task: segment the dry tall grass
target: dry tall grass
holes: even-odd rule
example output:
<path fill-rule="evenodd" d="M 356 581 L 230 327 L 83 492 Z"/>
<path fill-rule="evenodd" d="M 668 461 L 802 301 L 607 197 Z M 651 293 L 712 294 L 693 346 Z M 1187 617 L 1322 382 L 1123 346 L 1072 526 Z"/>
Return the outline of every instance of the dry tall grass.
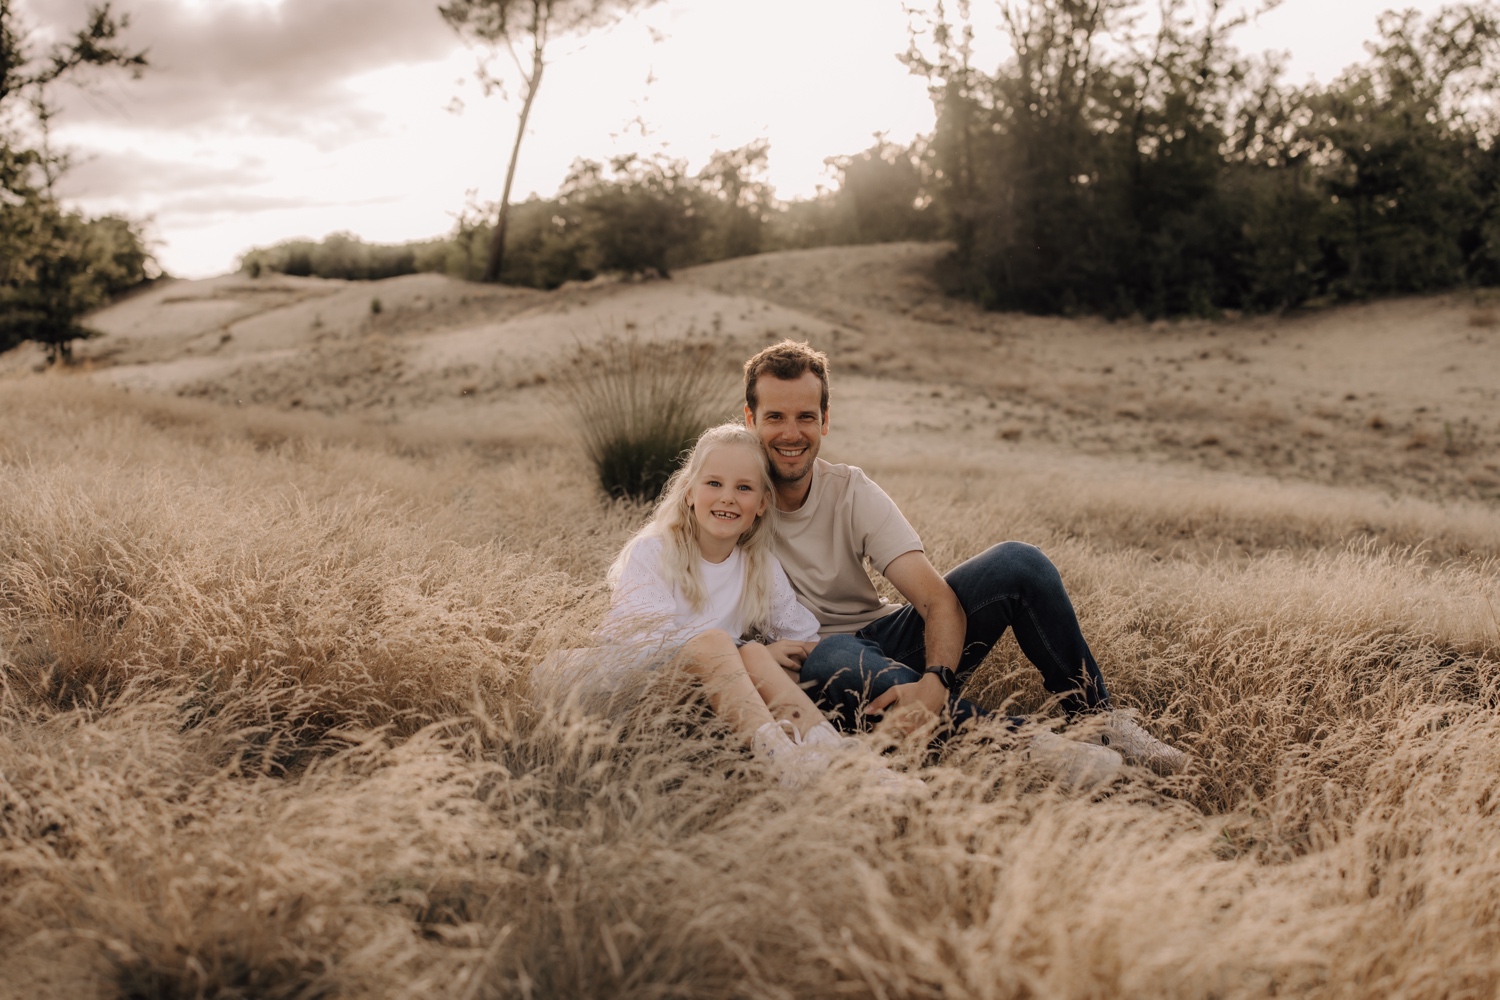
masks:
<path fill-rule="evenodd" d="M 656 499 L 699 435 L 733 410 L 738 373 L 726 364 L 718 345 L 707 341 L 656 341 L 609 336 L 596 344 L 576 345 L 554 386 L 557 403 L 572 421 L 603 490 L 611 496 L 649 503 Z"/>
<path fill-rule="evenodd" d="M 642 712 L 610 725 L 525 696 L 525 675 L 548 649 L 582 642 L 603 607 L 602 574 L 639 512 L 600 504 L 587 469 L 540 426 L 501 449 L 474 449 L 348 424 L 146 398 L 51 377 L 0 386 L 0 990 L 18 995 L 162 997 L 505 996 L 1201 997 L 1492 996 L 1499 988 L 1500 622 L 1500 528 L 1492 511 L 1409 503 L 1268 481 L 1252 492 L 1206 478 L 1167 492 L 1147 483 L 1007 474 L 918 457 L 869 467 L 905 506 L 942 566 L 970 554 L 978 541 L 1020 536 L 1043 545 L 1061 565 L 1118 700 L 1139 707 L 1200 759 L 1194 772 L 1168 782 L 1143 773 L 1107 796 L 1071 797 L 1036 781 L 996 751 L 957 744 L 926 774 L 935 794 L 918 807 L 872 799 L 830 777 L 814 794 L 789 795 L 688 708 Z M 988 702 L 1035 709 L 1044 695 L 1008 642 L 976 682 Z"/>

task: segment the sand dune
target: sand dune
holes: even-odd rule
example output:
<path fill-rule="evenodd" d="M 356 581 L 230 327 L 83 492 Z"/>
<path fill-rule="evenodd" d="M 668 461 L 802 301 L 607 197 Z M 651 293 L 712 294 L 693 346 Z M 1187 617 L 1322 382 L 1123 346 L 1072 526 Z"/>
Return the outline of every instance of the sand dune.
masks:
<path fill-rule="evenodd" d="M 607 336 L 698 337 L 720 342 L 731 359 L 783 335 L 809 340 L 833 353 L 841 378 L 836 410 L 848 447 L 875 447 L 896 431 L 926 439 L 921 447 L 1042 461 L 1075 455 L 1370 488 L 1391 495 L 1492 501 L 1500 496 L 1500 337 L 1493 311 L 1469 293 L 1359 305 L 1287 316 L 1149 323 L 1000 315 L 945 296 L 932 278 L 941 245 L 897 244 L 767 254 L 688 269 L 672 281 L 595 282 L 550 292 L 477 286 L 430 274 L 362 284 L 270 275 L 171 283 L 98 313 L 91 322 L 105 334 L 77 351 L 92 377 L 135 389 L 421 426 L 462 423 L 479 433 L 525 425 L 541 385 L 570 346 Z"/>

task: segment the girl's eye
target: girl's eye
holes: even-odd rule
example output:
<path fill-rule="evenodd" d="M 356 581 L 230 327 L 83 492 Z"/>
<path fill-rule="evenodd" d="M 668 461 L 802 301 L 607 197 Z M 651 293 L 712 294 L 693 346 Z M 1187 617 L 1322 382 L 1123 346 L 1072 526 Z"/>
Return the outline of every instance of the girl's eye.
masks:
<path fill-rule="evenodd" d="M 719 481 L 710 479 L 706 483 L 706 485 L 715 488 L 721 487 L 721 483 Z"/>

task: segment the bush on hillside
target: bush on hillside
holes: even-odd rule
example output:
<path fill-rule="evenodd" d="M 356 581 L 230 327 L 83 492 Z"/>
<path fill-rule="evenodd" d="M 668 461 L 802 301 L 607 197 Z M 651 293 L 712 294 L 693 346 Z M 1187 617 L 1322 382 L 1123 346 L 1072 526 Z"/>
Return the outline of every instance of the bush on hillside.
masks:
<path fill-rule="evenodd" d="M 709 343 L 700 341 L 648 341 L 637 338 L 608 337 L 597 345 L 579 346 L 569 356 L 556 383 L 556 400 L 572 419 L 602 489 L 610 496 L 648 503 L 655 500 L 700 433 L 728 415 L 737 373 Z"/>
<path fill-rule="evenodd" d="M 937 219 L 922 188 L 928 171 L 922 143 L 904 149 L 881 141 L 862 153 L 827 161 L 840 180 L 839 188 L 808 202 L 777 203 L 766 176 L 770 146 L 763 140 L 734 150 L 717 152 L 695 176 L 683 161 L 659 157 L 623 156 L 606 163 L 579 159 L 555 197 L 512 204 L 501 282 L 546 290 L 603 273 L 670 275 L 677 268 L 776 249 L 907 239 L 929 239 L 937 235 Z M 295 240 L 249 251 L 241 259 L 241 270 L 253 275 L 267 271 L 304 276 L 364 280 L 432 270 L 465 280 L 480 279 L 492 229 L 493 206 L 471 205 L 459 214 L 448 238 L 390 246 L 365 243 L 343 232 L 319 242 Z"/>
<path fill-rule="evenodd" d="M 825 232 L 820 242 L 874 243 L 933 238 L 937 235 L 936 215 L 929 210 L 931 174 L 930 157 L 921 138 L 904 148 L 879 137 L 874 145 L 856 155 L 833 157 L 825 162 L 838 173 L 839 183 L 832 199 L 849 229 L 833 241 Z"/>
<path fill-rule="evenodd" d="M 255 275 L 268 271 L 290 275 L 349 280 L 377 280 L 425 271 L 445 269 L 447 264 L 446 240 L 432 240 L 394 245 L 367 243 L 351 233 L 339 232 L 325 237 L 322 241 L 298 240 L 287 241 L 270 247 L 253 249 L 242 256 L 240 266 L 242 271 Z"/>
<path fill-rule="evenodd" d="M 695 208 L 703 222 L 696 254 L 696 263 L 756 254 L 769 248 L 770 225 L 779 210 L 768 177 L 769 141 L 759 140 L 738 149 L 715 152 L 706 166 L 696 175 L 695 184 L 699 196 Z"/>
<path fill-rule="evenodd" d="M 672 268 L 695 262 L 694 250 L 702 232 L 702 220 L 696 208 L 700 196 L 682 162 L 631 156 L 612 159 L 608 172 L 592 161 L 577 161 L 560 190 L 560 200 L 576 211 L 588 249 L 588 258 L 594 270 L 634 275 L 652 273 L 668 278 Z"/>

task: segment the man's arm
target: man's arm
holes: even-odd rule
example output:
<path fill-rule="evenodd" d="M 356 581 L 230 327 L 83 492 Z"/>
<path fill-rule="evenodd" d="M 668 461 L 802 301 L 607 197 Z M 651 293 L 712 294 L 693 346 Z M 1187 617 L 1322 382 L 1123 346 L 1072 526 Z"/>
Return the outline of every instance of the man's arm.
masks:
<path fill-rule="evenodd" d="M 967 621 L 964 610 L 956 595 L 922 551 L 910 551 L 896 558 L 887 566 L 884 575 L 921 616 L 924 622 L 926 665 L 943 665 L 956 670 L 962 653 Z M 905 734 L 933 722 L 946 704 L 949 693 L 936 675 L 925 675 L 916 682 L 894 686 L 872 701 L 866 710 L 873 714 L 885 713 L 889 718 L 881 725 Z"/>

